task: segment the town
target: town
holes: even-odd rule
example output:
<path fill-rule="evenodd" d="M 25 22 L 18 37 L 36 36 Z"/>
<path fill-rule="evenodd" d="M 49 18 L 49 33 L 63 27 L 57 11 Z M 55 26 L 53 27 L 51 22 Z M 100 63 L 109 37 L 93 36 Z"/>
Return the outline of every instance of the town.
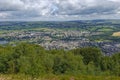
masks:
<path fill-rule="evenodd" d="M 120 27 L 119 29 L 120 24 L 118 20 L 95 20 L 91 21 L 88 20 L 84 21 L 71 21 L 55 22 L 53 21 L 49 22 L 18 22 L 20 21 L 12 22 L 0 22 L 0 44 L 13 44 L 21 42 L 27 42 L 41 45 L 42 46 L 49 50 L 52 49 L 60 49 L 69 50 L 84 47 L 96 47 L 100 48 L 105 55 L 110 55 L 114 53 L 120 52 L 120 37 L 118 33 L 117 35 L 119 36 L 114 35 L 118 32 L 119 34 L 120 29 Z"/>

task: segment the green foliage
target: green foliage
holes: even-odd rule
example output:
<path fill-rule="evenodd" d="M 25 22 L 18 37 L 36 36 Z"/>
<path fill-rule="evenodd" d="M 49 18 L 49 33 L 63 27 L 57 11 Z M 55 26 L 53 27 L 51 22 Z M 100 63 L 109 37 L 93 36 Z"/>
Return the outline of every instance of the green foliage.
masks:
<path fill-rule="evenodd" d="M 75 73 L 76 73 L 76 72 L 80 74 L 82 74 L 85 69 L 84 70 L 85 66 L 83 63 L 82 58 L 81 56 L 77 56 L 70 52 L 62 51 L 63 50 L 59 51 L 61 53 L 59 54 L 55 54 L 54 60 L 54 64 L 53 69 L 55 74 L 62 74 L 66 73 L 67 74 L 72 73 L 70 74 Z"/>
<path fill-rule="evenodd" d="M 120 53 L 116 53 L 118 54 L 114 54 L 112 57 L 113 63 L 112 64 L 114 65 L 112 70 L 113 74 L 118 75 L 116 76 L 120 76 Z"/>
<path fill-rule="evenodd" d="M 86 48 L 82 48 L 73 50 L 73 52 L 75 55 L 79 55 L 83 56 L 83 61 L 86 65 L 90 63 L 89 62 L 93 61 L 97 67 L 99 65 L 102 55 L 101 51 L 99 50 L 101 49 L 96 48 L 88 47 Z"/>
<path fill-rule="evenodd" d="M 42 47 L 38 45 L 25 43 L 21 43 L 14 46 L 10 46 L 8 45 L 4 46 L 0 46 L 0 73 L 16 74 L 23 74 L 32 76 L 32 78 L 38 77 L 47 74 L 52 74 L 59 75 L 63 74 L 72 75 L 111 75 L 120 76 L 120 53 L 117 53 L 111 56 L 103 56 L 101 52 L 98 48 L 93 48 L 91 47 L 76 49 L 68 51 L 62 50 L 46 50 Z"/>

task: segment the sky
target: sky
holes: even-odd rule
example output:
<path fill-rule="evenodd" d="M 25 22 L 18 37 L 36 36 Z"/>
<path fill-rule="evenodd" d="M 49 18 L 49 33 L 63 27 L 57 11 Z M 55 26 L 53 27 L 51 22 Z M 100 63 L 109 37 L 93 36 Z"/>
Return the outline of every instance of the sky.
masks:
<path fill-rule="evenodd" d="M 120 19 L 120 0 L 0 0 L 0 21 L 13 21 L 20 20 L 37 21 L 56 21 L 75 20 L 85 20 L 102 19 Z"/>

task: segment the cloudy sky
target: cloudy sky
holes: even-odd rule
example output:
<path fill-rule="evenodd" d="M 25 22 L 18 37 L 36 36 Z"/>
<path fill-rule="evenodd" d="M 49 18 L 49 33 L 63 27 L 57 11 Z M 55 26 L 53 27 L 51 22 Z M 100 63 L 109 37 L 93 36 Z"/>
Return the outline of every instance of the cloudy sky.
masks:
<path fill-rule="evenodd" d="M 98 19 L 120 19 L 120 0 L 0 0 L 0 21 L 4 21 L 9 20 L 13 21 L 16 20 L 35 20 L 39 21 L 50 20 L 75 20 Z"/>

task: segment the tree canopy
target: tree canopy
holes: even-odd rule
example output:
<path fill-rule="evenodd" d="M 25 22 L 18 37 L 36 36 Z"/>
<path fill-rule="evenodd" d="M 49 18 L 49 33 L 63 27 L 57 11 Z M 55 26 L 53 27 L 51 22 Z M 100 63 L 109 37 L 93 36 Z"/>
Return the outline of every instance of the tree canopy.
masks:
<path fill-rule="evenodd" d="M 46 50 L 42 47 L 38 45 L 25 43 L 21 43 L 14 46 L 7 45 L 5 46 L 0 46 L 0 73 L 2 74 L 19 73 L 33 76 L 34 77 L 35 77 L 46 74 L 57 74 L 55 75 L 62 74 L 71 74 L 76 75 L 74 74 L 87 75 L 111 75 L 120 76 L 120 53 L 117 53 L 110 56 L 106 56 L 102 55 L 102 53 L 100 49 L 91 47 L 83 48 L 76 49 L 67 51 L 63 50 Z"/>

